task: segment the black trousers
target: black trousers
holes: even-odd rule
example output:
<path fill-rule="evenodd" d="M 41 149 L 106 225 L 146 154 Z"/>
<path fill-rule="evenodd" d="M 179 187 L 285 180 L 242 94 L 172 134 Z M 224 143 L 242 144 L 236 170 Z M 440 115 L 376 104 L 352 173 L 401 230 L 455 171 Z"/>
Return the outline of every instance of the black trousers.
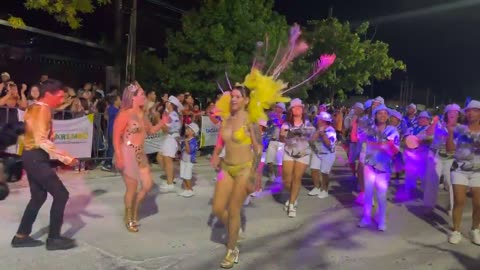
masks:
<path fill-rule="evenodd" d="M 31 234 L 33 225 L 40 209 L 46 200 L 47 196 L 47 192 L 53 197 L 53 201 L 50 212 L 49 238 L 59 238 L 63 221 L 65 207 L 69 197 L 69 193 L 59 178 L 54 170 L 50 165 L 49 156 L 46 152 L 40 149 L 36 149 L 28 151 L 23 151 L 22 156 L 23 165 L 27 175 L 30 187 L 31 198 L 26 208 L 17 233 L 23 235 L 27 235 Z"/>

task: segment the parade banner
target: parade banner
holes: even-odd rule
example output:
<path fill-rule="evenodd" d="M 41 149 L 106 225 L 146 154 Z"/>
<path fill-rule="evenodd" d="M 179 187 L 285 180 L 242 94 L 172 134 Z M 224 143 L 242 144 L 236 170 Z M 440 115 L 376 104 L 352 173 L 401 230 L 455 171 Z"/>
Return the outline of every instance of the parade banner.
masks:
<path fill-rule="evenodd" d="M 202 148 L 206 146 L 213 146 L 215 145 L 219 130 L 219 126 L 213 123 L 208 116 L 202 116 L 201 121 L 200 148 Z"/>
<path fill-rule="evenodd" d="M 63 150 L 67 152 L 76 158 L 90 158 L 92 153 L 93 135 L 93 128 L 94 114 L 89 114 L 89 115 L 75 119 L 65 120 L 53 120 L 52 124 L 55 137 L 53 141 L 58 149 Z M 18 109 L 18 117 L 19 121 L 23 121 L 24 111 Z M 17 153 L 21 155 L 22 147 L 21 140 L 17 146 Z"/>
<path fill-rule="evenodd" d="M 144 150 L 146 154 L 150 154 L 160 152 L 162 144 L 163 144 L 163 139 L 165 138 L 165 134 L 161 132 L 160 132 L 150 135 L 145 139 L 144 144 Z"/>

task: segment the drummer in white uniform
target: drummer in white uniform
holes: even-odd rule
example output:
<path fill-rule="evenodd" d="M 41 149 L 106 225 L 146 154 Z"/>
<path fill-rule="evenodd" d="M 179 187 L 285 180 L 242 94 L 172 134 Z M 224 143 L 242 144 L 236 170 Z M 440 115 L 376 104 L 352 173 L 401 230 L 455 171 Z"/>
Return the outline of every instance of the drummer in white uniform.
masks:
<path fill-rule="evenodd" d="M 328 198 L 329 175 L 336 158 L 335 151 L 336 139 L 336 132 L 332 125 L 332 118 L 330 114 L 326 112 L 321 112 L 316 118 L 316 123 L 317 129 L 310 140 L 310 146 L 312 150 L 310 165 L 311 173 L 314 185 L 314 188 L 307 194 L 310 196 L 318 196 L 318 198 Z"/>
<path fill-rule="evenodd" d="M 405 148 L 404 152 L 405 172 L 405 192 L 411 192 L 416 190 L 418 178 L 422 180 L 422 189 L 424 189 L 425 178 L 430 142 L 427 135 L 427 129 L 429 126 L 431 118 L 427 111 L 422 111 L 418 116 L 416 125 L 408 129 L 405 135 Z"/>
<path fill-rule="evenodd" d="M 448 128 L 455 129 L 459 124 L 459 118 L 461 115 L 461 109 L 459 105 L 455 104 L 450 104 L 445 107 L 445 112 L 443 121 L 439 122 L 435 129 L 433 140 L 431 147 L 434 161 L 429 168 L 429 175 L 436 178 L 435 181 L 439 183 L 442 176 L 444 183 L 440 186 L 448 191 L 449 191 L 449 215 L 451 215 L 451 211 L 453 207 L 453 194 L 451 181 L 451 173 L 450 171 L 454 160 L 452 152 L 447 152 L 446 147 L 446 143 L 448 136 Z"/>
<path fill-rule="evenodd" d="M 390 111 L 385 105 L 381 104 L 373 110 L 374 124 L 369 126 L 364 130 L 366 146 L 365 155 L 364 175 L 365 183 L 365 195 L 363 216 L 358 227 L 365 227 L 371 224 L 371 214 L 373 202 L 373 196 L 376 190 L 378 209 L 375 221 L 377 221 L 378 229 L 382 231 L 386 231 L 387 194 L 391 173 L 391 165 L 394 155 L 399 151 L 400 143 L 399 135 L 396 128 L 388 124 L 388 120 Z"/>
<path fill-rule="evenodd" d="M 168 100 L 165 105 L 165 113 L 164 117 L 168 120 L 164 120 L 167 124 L 168 129 L 166 131 L 166 135 L 163 140 L 163 144 L 161 148 L 161 154 L 163 161 L 164 167 L 167 177 L 167 182 L 162 183 L 160 187 L 160 191 L 165 192 L 171 192 L 175 190 L 174 181 L 174 166 L 173 161 L 177 153 L 179 145 L 178 140 L 180 137 L 180 131 L 182 127 L 182 123 L 178 112 L 182 110 L 183 107 L 179 100 L 174 96 L 170 96 Z"/>
<path fill-rule="evenodd" d="M 272 111 L 269 115 L 269 120 L 267 124 L 267 135 L 269 139 L 268 147 L 266 151 L 265 162 L 267 164 L 270 181 L 273 182 L 277 175 L 278 169 L 278 165 L 282 164 L 284 143 L 280 142 L 280 131 L 285 119 L 284 113 L 286 109 L 285 103 L 277 103 Z"/>

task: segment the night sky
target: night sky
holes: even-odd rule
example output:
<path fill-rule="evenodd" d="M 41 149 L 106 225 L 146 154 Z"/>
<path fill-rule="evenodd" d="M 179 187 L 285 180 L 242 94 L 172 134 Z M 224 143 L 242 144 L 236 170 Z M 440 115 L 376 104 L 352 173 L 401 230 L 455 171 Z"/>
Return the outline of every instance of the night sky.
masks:
<path fill-rule="evenodd" d="M 480 58 L 480 32 L 478 28 L 480 24 L 480 0 L 360 0 L 346 0 L 342 1 L 324 0 L 276 0 L 275 9 L 286 16 L 289 23 L 298 22 L 302 24 L 311 19 L 321 19 L 327 17 L 329 7 L 333 5 L 333 15 L 342 20 L 347 20 L 354 24 L 369 19 L 376 28 L 375 38 L 389 43 L 392 56 L 407 63 L 407 74 L 396 75 L 394 79 L 395 85 L 400 80 L 408 76 L 418 88 L 431 88 L 433 92 L 442 95 L 467 95 L 480 96 L 480 80 L 477 75 Z M 140 50 L 150 47 L 157 48 L 158 54 L 164 54 L 163 44 L 166 28 L 179 29 L 181 13 L 178 9 L 185 10 L 198 6 L 199 0 L 163 0 L 158 2 L 169 3 L 171 8 L 156 4 L 154 0 L 139 0 L 139 21 L 138 46 Z M 41 12 L 25 11 L 21 4 L 22 0 L 17 1 L 6 1 L 0 11 L 0 18 L 5 19 L 8 13 L 24 17 L 28 25 L 97 41 L 103 37 L 110 38 L 113 25 L 111 6 L 98 9 L 95 14 L 84 16 L 84 27 L 76 32 L 60 25 L 47 15 Z M 22 42 L 17 39 L 10 42 Z"/>

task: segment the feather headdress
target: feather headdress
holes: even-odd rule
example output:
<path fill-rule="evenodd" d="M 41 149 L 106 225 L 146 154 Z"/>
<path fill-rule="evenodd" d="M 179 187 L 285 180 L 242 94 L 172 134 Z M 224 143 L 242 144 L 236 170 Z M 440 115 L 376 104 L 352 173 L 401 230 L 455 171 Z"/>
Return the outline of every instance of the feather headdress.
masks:
<path fill-rule="evenodd" d="M 253 123 L 257 123 L 261 120 L 266 120 L 267 118 L 265 111 L 278 102 L 287 102 L 291 99 L 282 95 L 293 90 L 303 85 L 324 72 L 332 65 L 336 58 L 335 54 L 329 55 L 322 55 L 315 64 L 312 73 L 303 81 L 289 88 L 288 84 L 278 79 L 282 72 L 286 70 L 293 60 L 307 51 L 309 46 L 304 40 L 300 39 L 301 33 L 300 25 L 296 24 L 290 29 L 288 42 L 285 47 L 279 46 L 272 62 L 267 71 L 263 75 L 262 71 L 266 63 L 269 39 L 267 34 L 264 42 L 257 42 L 255 53 L 250 73 L 245 78 L 241 84 L 251 90 L 250 97 L 250 102 L 248 106 L 249 117 L 249 121 Z M 227 118 L 230 111 L 230 93 L 225 92 L 218 83 L 217 83 L 224 95 L 217 101 L 216 106 L 219 115 Z M 227 82 L 229 82 L 227 73 L 226 75 Z M 230 89 L 232 89 L 230 82 L 229 84 Z"/>

